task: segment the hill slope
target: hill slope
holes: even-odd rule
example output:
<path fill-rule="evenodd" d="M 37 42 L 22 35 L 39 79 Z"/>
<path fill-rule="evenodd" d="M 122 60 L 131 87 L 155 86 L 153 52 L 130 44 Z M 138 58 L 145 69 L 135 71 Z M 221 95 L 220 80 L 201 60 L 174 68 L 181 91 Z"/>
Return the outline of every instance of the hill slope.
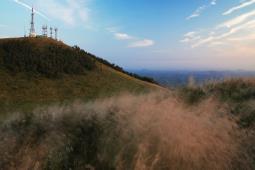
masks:
<path fill-rule="evenodd" d="M 86 100 L 110 96 L 122 92 L 145 92 L 159 87 L 153 84 L 143 81 L 129 75 L 125 74 L 123 70 L 119 67 L 111 64 L 104 60 L 96 57 L 76 47 L 70 47 L 61 42 L 46 38 L 18 38 L 16 39 L 4 39 L 0 40 L 0 102 L 2 106 L 8 106 L 26 103 L 42 103 L 46 102 L 70 100 L 79 98 Z"/>

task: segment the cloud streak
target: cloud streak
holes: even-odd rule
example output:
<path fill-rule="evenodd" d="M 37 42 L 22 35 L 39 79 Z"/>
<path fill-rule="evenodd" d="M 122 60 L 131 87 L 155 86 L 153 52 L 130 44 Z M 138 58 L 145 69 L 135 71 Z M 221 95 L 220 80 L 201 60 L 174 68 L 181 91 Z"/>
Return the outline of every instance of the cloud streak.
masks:
<path fill-rule="evenodd" d="M 186 18 L 186 20 L 188 20 L 199 17 L 206 9 L 212 6 L 215 6 L 217 4 L 217 0 L 211 0 L 210 4 L 204 5 L 201 6 L 196 9 L 191 15 Z"/>
<path fill-rule="evenodd" d="M 237 6 L 235 6 L 223 13 L 223 15 L 227 15 L 231 14 L 236 11 L 241 9 L 252 5 L 255 4 L 255 0 L 250 0 L 245 2 L 244 2 Z"/>
<path fill-rule="evenodd" d="M 89 14 L 90 10 L 84 4 L 88 1 L 72 0 L 67 0 L 63 2 L 61 0 L 61 2 L 57 0 L 35 0 L 35 2 L 34 2 L 36 6 L 40 7 L 40 10 L 45 11 L 46 11 L 47 15 L 35 9 L 35 13 L 39 15 L 41 17 L 49 21 L 51 20 L 50 18 L 62 21 L 63 22 L 68 25 L 73 25 L 73 26 L 79 23 L 83 24 L 88 21 L 89 17 Z M 20 0 L 12 0 L 12 1 L 21 6 L 31 10 L 32 6 Z"/>
<path fill-rule="evenodd" d="M 237 25 L 242 23 L 246 21 L 252 17 L 254 17 L 255 15 L 255 10 L 253 10 L 253 11 L 245 13 L 236 17 L 232 19 L 227 21 L 217 27 L 225 27 L 230 28 Z"/>
<path fill-rule="evenodd" d="M 71 25 L 74 26 L 80 23 L 83 24 L 88 22 L 89 18 L 89 12 L 90 12 L 89 8 L 87 8 L 85 3 L 88 1 L 72 0 L 67 0 L 63 3 L 56 0 L 37 0 L 36 3 L 39 7 L 40 5 L 41 10 L 46 11 L 49 16 L 54 19 L 59 20 L 63 22 L 67 25 Z"/>
<path fill-rule="evenodd" d="M 15 1 L 15 3 L 28 9 L 32 10 L 32 6 L 29 5 L 19 0 L 13 0 L 14 3 Z M 35 9 L 34 8 L 35 13 L 42 17 L 43 18 L 49 21 L 50 20 L 47 16 Z"/>
<path fill-rule="evenodd" d="M 186 43 L 191 42 L 195 40 L 197 40 L 201 38 L 202 37 L 198 36 L 196 32 L 192 31 L 193 32 L 189 32 L 184 35 L 184 40 L 183 38 L 180 42 Z"/>
<path fill-rule="evenodd" d="M 192 48 L 195 48 L 201 46 L 212 46 L 218 45 L 216 46 L 223 45 L 232 45 L 231 41 L 239 41 L 240 43 L 240 47 L 248 41 L 252 40 L 254 38 L 248 38 L 250 37 L 254 37 L 255 33 L 254 28 L 255 30 L 255 20 L 253 19 L 248 20 L 247 17 L 240 17 L 243 19 L 239 19 L 240 16 L 217 26 L 211 30 L 210 29 L 208 34 L 203 36 L 203 32 L 190 32 L 185 34 L 183 40 L 180 41 L 183 43 L 190 43 Z M 244 14 L 241 16 L 248 16 L 250 15 Z M 254 10 L 254 14 L 255 16 L 255 12 Z M 230 23 L 232 24 L 227 24 Z"/>
<path fill-rule="evenodd" d="M 255 10 L 251 11 L 242 13 L 241 14 L 213 27 L 215 28 L 204 29 L 200 29 L 200 31 L 191 31 L 183 35 L 183 39 L 179 42 L 190 44 L 192 48 L 201 47 L 213 47 L 217 46 L 217 49 L 224 49 L 224 47 L 233 47 L 236 43 L 241 50 L 241 48 L 246 49 L 252 47 L 249 46 L 254 39 L 255 31 Z M 255 3 L 255 0 L 249 0 L 224 12 L 223 15 L 229 15 L 234 12 L 241 9 L 249 6 Z M 235 42 L 235 44 L 232 43 Z"/>
<path fill-rule="evenodd" d="M 203 11 L 208 7 L 204 5 L 199 7 L 198 7 L 192 14 L 185 19 L 189 20 L 193 18 L 199 17 Z"/>

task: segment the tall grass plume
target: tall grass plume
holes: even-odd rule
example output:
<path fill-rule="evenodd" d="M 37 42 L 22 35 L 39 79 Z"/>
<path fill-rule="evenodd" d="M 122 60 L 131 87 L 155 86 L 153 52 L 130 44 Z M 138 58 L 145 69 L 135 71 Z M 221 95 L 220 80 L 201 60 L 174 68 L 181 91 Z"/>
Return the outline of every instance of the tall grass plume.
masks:
<path fill-rule="evenodd" d="M 39 108 L 32 113 L 27 114 L 21 113 L 10 118 L 1 125 L 0 134 L 1 141 L 0 142 L 0 169 L 88 169 L 153 170 L 184 170 L 205 170 L 252 169 L 246 154 L 241 148 L 243 136 L 234 119 L 227 115 L 225 107 L 218 103 L 215 99 L 209 98 L 203 101 L 194 107 L 184 103 L 179 99 L 170 94 L 155 93 L 136 96 L 127 94 L 121 96 L 109 98 L 87 103 L 77 101 L 72 104 Z"/>

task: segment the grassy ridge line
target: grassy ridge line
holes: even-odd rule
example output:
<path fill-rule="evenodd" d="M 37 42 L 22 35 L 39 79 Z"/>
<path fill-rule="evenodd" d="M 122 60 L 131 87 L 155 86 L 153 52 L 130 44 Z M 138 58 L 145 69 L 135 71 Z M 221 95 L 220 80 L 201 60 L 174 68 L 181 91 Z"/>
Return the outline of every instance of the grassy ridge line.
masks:
<path fill-rule="evenodd" d="M 44 75 L 44 76 L 48 77 L 52 77 L 52 73 L 54 78 L 58 77 L 62 74 L 83 74 L 94 69 L 102 70 L 102 66 L 106 68 L 111 68 L 106 71 L 112 70 L 119 73 L 120 76 L 124 76 L 132 80 L 141 80 L 139 82 L 146 82 L 145 84 L 149 85 L 156 84 L 155 88 L 156 87 L 160 87 L 152 78 L 140 76 L 126 71 L 122 68 L 105 60 L 87 52 L 77 46 L 71 47 L 59 41 L 54 40 L 49 38 L 10 38 L 6 39 L 0 39 L 0 69 L 3 68 L 13 73 L 26 72 Z M 68 65 L 64 67 L 60 67 L 61 64 Z M 54 67 L 59 67 L 58 69 L 54 69 Z M 47 66 L 51 64 L 51 67 Z M 7 58 L 10 57 L 11 59 Z M 74 67 L 81 67 L 77 68 Z"/>
<path fill-rule="evenodd" d="M 92 54 L 81 49 L 77 46 L 71 47 L 61 42 L 59 42 L 49 38 L 20 38 L 4 39 L 0 40 L 0 56 L 3 55 L 0 59 L 0 68 L 2 64 L 2 66 L 10 71 L 15 72 L 32 72 L 42 74 L 48 77 L 57 77 L 64 73 L 67 74 L 83 74 L 87 70 L 92 70 L 95 66 L 95 62 L 101 63 L 106 66 L 140 80 L 155 84 L 158 83 L 151 78 L 142 76 L 132 73 L 126 71 L 122 68 L 118 66 Z"/>

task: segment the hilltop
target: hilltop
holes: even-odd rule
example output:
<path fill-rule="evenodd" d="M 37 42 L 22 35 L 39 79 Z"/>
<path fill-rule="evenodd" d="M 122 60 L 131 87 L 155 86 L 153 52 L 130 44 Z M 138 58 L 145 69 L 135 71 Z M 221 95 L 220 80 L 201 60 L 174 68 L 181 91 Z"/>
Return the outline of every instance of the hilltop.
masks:
<path fill-rule="evenodd" d="M 1 106 L 22 105 L 25 103 L 43 103 L 56 102 L 77 99 L 88 100 L 98 98 L 111 96 L 123 92 L 127 92 L 142 93 L 154 89 L 158 87 L 151 78 L 141 77 L 137 75 L 126 72 L 120 67 L 110 63 L 107 61 L 85 51 L 76 46 L 71 47 L 61 42 L 46 38 L 13 38 L 11 39 L 0 39 L 0 99 Z"/>

